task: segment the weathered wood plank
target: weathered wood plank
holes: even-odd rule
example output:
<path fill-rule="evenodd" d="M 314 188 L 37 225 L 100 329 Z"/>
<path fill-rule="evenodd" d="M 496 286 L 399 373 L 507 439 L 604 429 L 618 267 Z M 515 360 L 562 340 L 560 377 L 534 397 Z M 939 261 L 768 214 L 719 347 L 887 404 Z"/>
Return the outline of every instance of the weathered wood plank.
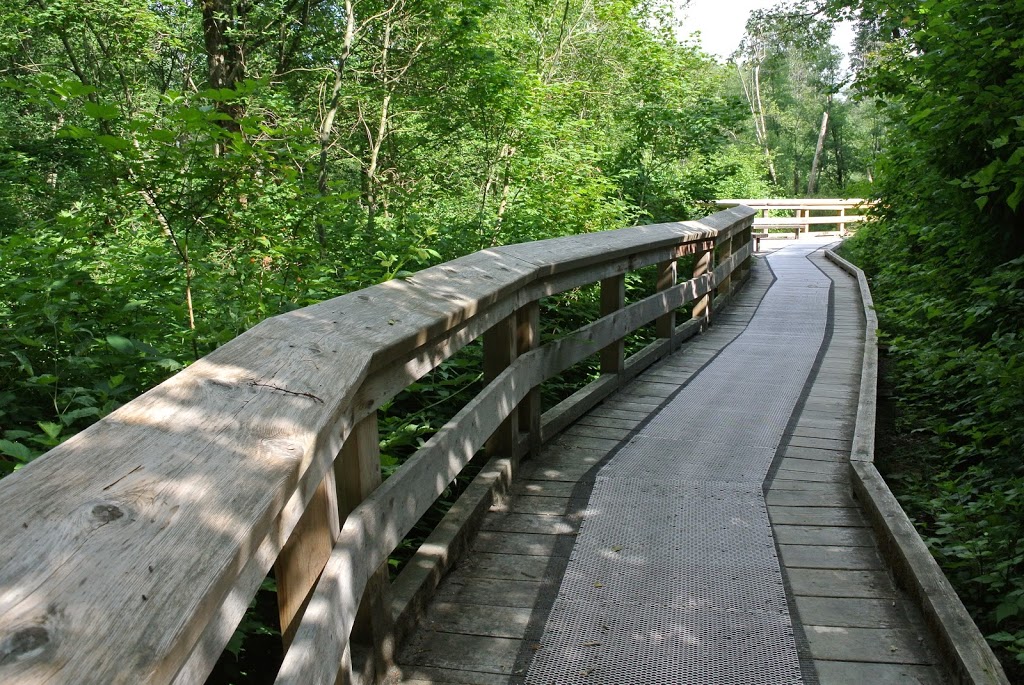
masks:
<path fill-rule="evenodd" d="M 462 669 L 447 669 L 435 668 L 419 665 L 403 665 L 402 670 L 402 682 L 408 685 L 508 685 L 508 675 L 481 672 Z"/>
<path fill-rule="evenodd" d="M 418 633 L 402 652 L 401 659 L 404 663 L 419 666 L 508 675 L 511 671 L 511 667 L 520 648 L 521 640 L 495 637 L 459 635 L 443 632 L 423 631 Z"/>
<path fill-rule="evenodd" d="M 883 566 L 880 558 L 874 549 L 866 547 L 853 547 L 802 545 L 780 545 L 780 550 L 783 562 L 787 567 L 798 568 L 810 568 L 852 570 L 882 570 Z"/>
<path fill-rule="evenodd" d="M 923 635 L 919 632 L 902 629 L 843 627 L 804 625 L 804 631 L 809 643 L 812 656 L 818 659 L 856 661 L 879 663 L 889 663 L 929 665 L 935 662 L 935 658 L 922 648 Z"/>
<path fill-rule="evenodd" d="M 503 554 L 492 552 L 476 552 L 462 563 L 459 568 L 459 572 L 465 575 L 482 578 L 509 580 L 542 580 L 549 560 L 546 556 L 511 554 Z"/>
<path fill-rule="evenodd" d="M 432 604 L 424 620 L 423 629 L 468 635 L 521 639 L 524 637 L 532 608 L 508 607 L 442 602 L 438 601 Z"/>
<path fill-rule="evenodd" d="M 484 519 L 480 530 L 523 533 L 533 533 L 555 535 L 572 533 L 574 529 L 562 516 L 539 515 L 508 512 L 497 512 L 489 515 Z"/>
<path fill-rule="evenodd" d="M 936 667 L 929 666 L 902 664 L 887 664 L 841 661 L 814 660 L 814 664 L 818 673 L 820 685 L 848 685 L 852 683 L 870 683 L 874 685 L 942 685 L 948 681 Z"/>
<path fill-rule="evenodd" d="M 888 575 L 882 571 L 789 568 L 787 572 L 793 593 L 798 596 L 883 598 L 893 600 L 897 599 L 897 593 Z"/>
<path fill-rule="evenodd" d="M 864 528 L 844 527 L 773 525 L 773 533 L 780 544 L 796 544 L 842 546 L 857 546 L 874 547 L 874 542 L 869 531 Z"/>
<path fill-rule="evenodd" d="M 525 579 L 515 579 L 469 578 L 453 576 L 439 588 L 437 595 L 439 601 L 468 604 L 532 609 L 542 588 L 542 582 L 538 580 Z"/>
<path fill-rule="evenodd" d="M 858 508 L 808 507 L 796 507 L 769 505 L 769 515 L 773 523 L 781 525 L 824 526 L 866 527 L 867 523 Z"/>
<path fill-rule="evenodd" d="M 539 515 L 559 516 L 564 514 L 569 501 L 569 497 L 536 496 L 520 494 L 510 499 L 508 503 L 494 511 L 503 511 L 513 513 Z"/>
<path fill-rule="evenodd" d="M 528 556 L 532 555 L 547 558 L 555 555 L 558 536 L 527 533 L 508 533 L 481 531 L 475 538 L 471 546 L 472 551 Z"/>
<path fill-rule="evenodd" d="M 795 601 L 801 621 L 809 625 L 874 628 L 894 628 L 908 625 L 905 607 L 889 599 L 867 598 L 846 598 L 798 596 Z"/>

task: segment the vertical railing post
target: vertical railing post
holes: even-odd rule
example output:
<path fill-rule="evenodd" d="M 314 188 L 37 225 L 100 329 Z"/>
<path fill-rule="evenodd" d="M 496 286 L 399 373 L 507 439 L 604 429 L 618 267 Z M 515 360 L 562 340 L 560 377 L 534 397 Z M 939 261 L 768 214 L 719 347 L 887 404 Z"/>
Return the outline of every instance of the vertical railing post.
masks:
<path fill-rule="evenodd" d="M 343 446 L 340 456 L 335 462 L 335 477 L 337 482 L 339 519 L 343 522 L 352 510 L 382 483 L 377 412 L 373 412 L 356 424 Z M 372 651 L 376 681 L 380 682 L 393 667 L 396 647 L 394 628 L 391 612 L 390 584 L 388 566 L 386 561 L 377 570 L 370 579 L 363 595 L 352 631 L 350 643 L 361 645 Z"/>
<path fill-rule="evenodd" d="M 657 263 L 656 292 L 664 291 L 676 285 L 677 275 L 677 263 L 675 259 Z M 668 340 L 670 350 L 674 349 L 675 317 L 675 310 L 672 309 L 656 319 L 656 334 L 658 338 Z"/>
<path fill-rule="evenodd" d="M 612 314 L 625 306 L 625 274 L 620 274 L 600 281 L 600 313 L 602 317 Z M 600 351 L 600 370 L 602 374 L 619 374 L 625 369 L 625 338 L 620 338 L 608 345 Z"/>
<path fill-rule="evenodd" d="M 519 433 L 527 435 L 527 441 L 530 457 L 538 456 L 541 443 L 541 414 L 540 387 L 532 389 L 518 407 Z M 539 301 L 533 301 L 519 309 L 517 313 L 516 347 L 517 354 L 521 355 L 539 346 Z"/>
<path fill-rule="evenodd" d="M 330 555 L 340 530 L 334 472 L 329 472 L 318 487 L 277 558 L 274 567 L 281 632 L 285 650 L 289 647 L 317 581 Z"/>
<path fill-rule="evenodd" d="M 733 251 L 732 249 L 734 236 L 732 235 L 725 239 L 717 238 L 718 247 L 715 264 L 717 266 L 727 261 L 732 255 Z M 723 277 L 715 289 L 715 298 L 723 297 L 727 297 L 731 291 L 731 283 L 732 279 L 731 274 Z"/>
<path fill-rule="evenodd" d="M 840 222 L 838 226 L 839 235 L 841 236 L 845 234 L 846 230 L 846 226 L 845 222 Z M 842 207 L 839 211 L 839 217 L 846 217 L 846 208 Z"/>
<path fill-rule="evenodd" d="M 483 336 L 484 356 L 484 382 L 490 382 L 509 366 L 516 357 L 517 349 L 517 328 L 518 318 L 516 313 L 512 313 L 485 332 Z M 518 433 L 519 423 L 515 407 L 510 407 L 508 416 L 486 443 L 485 450 L 489 456 L 501 455 L 515 461 L 518 457 Z"/>
<path fill-rule="evenodd" d="M 711 323 L 712 311 L 712 293 L 708 293 L 694 302 L 692 309 L 692 319 L 704 319 L 704 323 L 701 328 L 706 328 Z M 710 272 L 712 267 L 712 262 L 714 254 L 714 247 L 712 249 L 697 253 L 693 273 L 693 278 L 697 278 Z"/>

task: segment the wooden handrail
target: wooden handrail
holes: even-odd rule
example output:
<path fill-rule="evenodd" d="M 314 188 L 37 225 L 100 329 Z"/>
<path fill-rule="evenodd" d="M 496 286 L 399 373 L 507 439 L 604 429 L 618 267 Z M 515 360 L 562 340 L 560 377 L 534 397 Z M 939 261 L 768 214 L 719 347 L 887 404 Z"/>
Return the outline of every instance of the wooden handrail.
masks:
<path fill-rule="evenodd" d="M 860 198 L 831 199 L 827 198 L 771 198 L 769 199 L 722 199 L 715 202 L 716 206 L 723 207 L 745 206 L 755 209 L 801 209 L 805 208 L 820 209 L 833 209 L 848 208 L 873 205 L 870 201 Z"/>
<path fill-rule="evenodd" d="M 721 211 L 700 221 L 652 225 L 489 249 L 313 306 L 268 319 L 0 482 L 0 681 L 7 683 L 193 683 L 208 675 L 267 572 L 275 565 L 290 606 L 281 610 L 290 643 L 278 682 L 332 682 L 348 665 L 349 640 L 363 599 L 358 631 L 387 631 L 387 621 L 373 615 L 383 563 L 428 507 L 492 435 L 491 450 L 517 452 L 521 428 L 539 442 L 538 403 L 528 400 L 544 380 L 603 349 L 603 367 L 626 334 L 654 320 L 671 346 L 673 309 L 712 293 L 727 298 L 732 274 L 748 268 L 753 210 L 742 207 Z M 482 336 L 493 377 L 485 388 L 393 475 L 379 486 L 375 411 L 388 400 L 470 342 Z M 626 307 L 609 295 L 603 317 L 555 343 L 536 348 L 536 302 L 543 297 L 599 281 L 611 283 L 630 270 L 659 264 L 660 291 Z M 687 254 L 706 255 L 717 246 L 722 260 L 685 282 L 675 284 L 674 261 Z M 502 426 L 513 426 L 513 440 L 498 440 Z"/>

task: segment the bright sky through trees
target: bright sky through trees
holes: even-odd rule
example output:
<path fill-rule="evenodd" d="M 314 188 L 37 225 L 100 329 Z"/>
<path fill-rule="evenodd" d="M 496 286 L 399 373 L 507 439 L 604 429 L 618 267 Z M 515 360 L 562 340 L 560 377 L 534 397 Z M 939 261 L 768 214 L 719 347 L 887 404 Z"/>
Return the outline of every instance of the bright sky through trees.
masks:
<path fill-rule="evenodd" d="M 736 50 L 743 36 L 746 22 L 751 10 L 766 9 L 778 4 L 778 0 L 692 0 L 684 7 L 677 7 L 677 14 L 683 20 L 682 33 L 686 35 L 699 31 L 701 35 L 701 43 L 706 51 L 722 58 L 727 58 Z M 852 24 L 845 22 L 835 27 L 832 42 L 840 48 L 844 55 L 848 54 L 854 35 Z"/>

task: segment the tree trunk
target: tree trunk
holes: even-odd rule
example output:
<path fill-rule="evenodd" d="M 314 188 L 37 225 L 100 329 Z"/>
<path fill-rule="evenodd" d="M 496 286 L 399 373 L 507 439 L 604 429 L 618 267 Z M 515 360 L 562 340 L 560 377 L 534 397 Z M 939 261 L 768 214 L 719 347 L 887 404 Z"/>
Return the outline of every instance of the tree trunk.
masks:
<path fill-rule="evenodd" d="M 841 190 L 845 190 L 845 159 L 843 153 L 842 138 L 840 134 L 839 128 L 834 123 L 831 129 L 832 140 L 835 147 L 836 172 L 837 184 Z"/>
<path fill-rule="evenodd" d="M 761 135 L 761 141 L 769 171 L 770 177 L 773 184 L 777 183 L 777 175 L 771 155 L 771 151 L 768 142 L 766 123 L 762 101 L 759 74 L 761 65 L 757 64 L 754 70 L 754 90 L 756 99 Z"/>
<path fill-rule="evenodd" d="M 819 163 L 827 130 L 828 119 L 829 117 L 827 109 L 823 114 L 821 126 L 816 146 L 811 169 L 808 179 L 807 192 L 808 195 L 814 195 L 817 176 Z"/>
<path fill-rule="evenodd" d="M 334 125 L 340 102 L 345 70 L 353 48 L 355 36 L 355 23 L 352 0 L 345 0 L 346 24 L 346 29 L 342 52 L 334 71 L 334 82 L 327 110 L 321 123 L 318 133 L 320 148 L 318 176 L 318 192 L 321 197 L 326 197 L 328 193 L 328 171 L 329 149 L 333 133 Z M 318 221 L 317 226 L 317 238 L 322 249 L 327 247 L 326 231 L 323 223 Z"/>
<path fill-rule="evenodd" d="M 207 55 L 208 75 L 208 86 L 213 89 L 232 89 L 245 77 L 244 47 L 235 39 L 229 36 L 234 25 L 242 13 L 241 6 L 236 7 L 231 0 L 202 0 L 202 21 L 204 42 Z M 242 105 L 237 102 L 218 102 L 217 106 L 218 110 L 232 117 L 232 121 L 225 121 L 221 124 L 227 129 L 236 132 L 241 130 L 237 120 L 241 118 L 243 111 Z"/>

